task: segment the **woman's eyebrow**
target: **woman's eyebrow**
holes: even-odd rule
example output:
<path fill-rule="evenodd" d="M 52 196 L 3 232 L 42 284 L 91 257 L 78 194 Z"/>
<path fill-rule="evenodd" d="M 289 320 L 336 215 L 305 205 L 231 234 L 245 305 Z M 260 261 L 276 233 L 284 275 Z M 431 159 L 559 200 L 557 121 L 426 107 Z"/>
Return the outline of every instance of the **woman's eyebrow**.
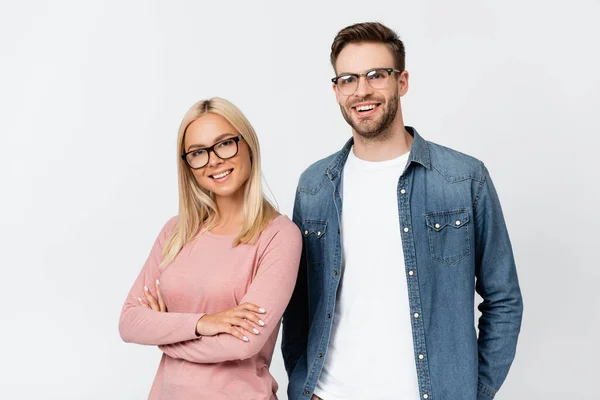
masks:
<path fill-rule="evenodd" d="M 230 133 L 223 133 L 216 138 L 213 144 L 213 145 L 218 142 L 230 136 L 236 136 Z M 205 148 L 210 147 L 203 144 L 193 144 L 188 147 L 187 151 L 190 151 L 191 149 L 200 148 Z"/>

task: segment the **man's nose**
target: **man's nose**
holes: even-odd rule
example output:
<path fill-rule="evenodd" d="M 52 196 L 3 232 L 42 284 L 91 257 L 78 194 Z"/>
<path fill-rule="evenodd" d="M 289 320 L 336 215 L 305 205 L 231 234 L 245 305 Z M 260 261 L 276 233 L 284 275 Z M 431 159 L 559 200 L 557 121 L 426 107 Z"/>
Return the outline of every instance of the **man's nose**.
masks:
<path fill-rule="evenodd" d="M 360 76 L 357 83 L 357 88 L 354 94 L 356 96 L 360 97 L 364 97 L 364 96 L 372 93 L 373 92 L 373 88 L 371 86 L 368 82 L 366 77 L 362 76 Z"/>

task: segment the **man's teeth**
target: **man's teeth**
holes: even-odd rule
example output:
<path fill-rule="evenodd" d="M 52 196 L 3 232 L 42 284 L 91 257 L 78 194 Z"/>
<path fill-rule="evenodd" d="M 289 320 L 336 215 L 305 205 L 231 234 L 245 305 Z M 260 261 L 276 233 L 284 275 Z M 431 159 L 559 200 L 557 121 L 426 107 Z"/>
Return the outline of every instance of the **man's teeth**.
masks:
<path fill-rule="evenodd" d="M 222 173 L 217 175 L 213 175 L 214 180 L 215 179 L 219 179 L 224 177 L 228 175 L 233 171 L 229 170 L 227 171 L 226 171 Z"/>
<path fill-rule="evenodd" d="M 375 105 L 366 105 L 364 106 L 359 106 L 355 108 L 359 111 L 366 111 L 371 110 L 375 108 Z"/>

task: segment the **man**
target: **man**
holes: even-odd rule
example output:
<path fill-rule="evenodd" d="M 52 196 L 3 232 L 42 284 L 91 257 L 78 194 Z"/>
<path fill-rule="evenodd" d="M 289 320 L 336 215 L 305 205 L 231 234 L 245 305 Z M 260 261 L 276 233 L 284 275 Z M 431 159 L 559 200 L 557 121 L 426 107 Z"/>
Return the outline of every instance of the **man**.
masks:
<path fill-rule="evenodd" d="M 292 218 L 303 233 L 303 253 L 295 291 L 283 318 L 283 355 L 289 379 L 288 395 L 290 400 L 397 399 L 461 400 L 492 399 L 504 381 L 514 357 L 522 316 L 522 301 L 511 246 L 497 195 L 485 165 L 472 157 L 424 140 L 414 128 L 404 125 L 400 99 L 408 90 L 404 45 L 393 31 L 379 23 L 361 23 L 342 29 L 331 46 L 331 62 L 334 69 L 333 88 L 343 116 L 352 128 L 352 137 L 341 151 L 313 164 L 300 176 Z M 478 339 L 474 324 L 474 291 L 482 296 Z"/>

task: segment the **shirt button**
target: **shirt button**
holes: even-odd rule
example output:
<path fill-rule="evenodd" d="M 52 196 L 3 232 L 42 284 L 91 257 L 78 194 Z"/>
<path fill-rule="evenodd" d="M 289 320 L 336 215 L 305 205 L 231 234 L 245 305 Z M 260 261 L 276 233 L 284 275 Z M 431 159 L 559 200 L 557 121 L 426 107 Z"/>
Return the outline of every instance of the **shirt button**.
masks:
<path fill-rule="evenodd" d="M 331 318 L 331 314 L 329 312 L 327 315 L 327 318 Z"/>
<path fill-rule="evenodd" d="M 423 397 L 424 399 L 428 399 L 429 398 L 428 394 L 424 394 Z"/>
<path fill-rule="evenodd" d="M 414 275 L 414 271 L 411 270 L 407 273 L 411 276 L 413 276 Z"/>
<path fill-rule="evenodd" d="M 438 223 L 436 223 L 435 226 L 436 229 L 439 229 L 440 228 L 440 224 Z"/>
<path fill-rule="evenodd" d="M 407 227 L 405 227 L 404 230 L 404 232 L 409 232 L 409 228 Z"/>
<path fill-rule="evenodd" d="M 405 189 L 401 189 L 400 193 L 401 191 L 401 194 L 406 194 L 406 190 Z"/>
<path fill-rule="evenodd" d="M 309 232 L 306 230 L 304 232 L 305 235 L 308 235 Z"/>
<path fill-rule="evenodd" d="M 320 358 L 324 357 L 323 356 L 322 352 L 321 354 L 320 352 L 317 357 Z"/>
<path fill-rule="evenodd" d="M 334 270 L 334 274 L 333 272 L 334 276 L 336 276 L 338 275 L 338 271 L 336 270 Z"/>
<path fill-rule="evenodd" d="M 305 394 L 308 395 L 311 393 L 307 390 L 305 390 Z"/>
<path fill-rule="evenodd" d="M 458 220 L 454 223 L 457 225 L 460 225 L 461 223 L 462 222 Z"/>
<path fill-rule="evenodd" d="M 340 235 L 340 229 L 337 229 L 337 234 Z"/>
<path fill-rule="evenodd" d="M 317 232 L 317 236 L 320 237 L 321 236 L 321 232 L 319 232 L 321 231 Z"/>
<path fill-rule="evenodd" d="M 423 354 L 419 354 L 418 357 L 420 360 L 424 359 L 424 355 Z"/>
<path fill-rule="evenodd" d="M 419 313 L 414 313 L 414 318 L 419 318 L 420 314 L 419 316 Z"/>

